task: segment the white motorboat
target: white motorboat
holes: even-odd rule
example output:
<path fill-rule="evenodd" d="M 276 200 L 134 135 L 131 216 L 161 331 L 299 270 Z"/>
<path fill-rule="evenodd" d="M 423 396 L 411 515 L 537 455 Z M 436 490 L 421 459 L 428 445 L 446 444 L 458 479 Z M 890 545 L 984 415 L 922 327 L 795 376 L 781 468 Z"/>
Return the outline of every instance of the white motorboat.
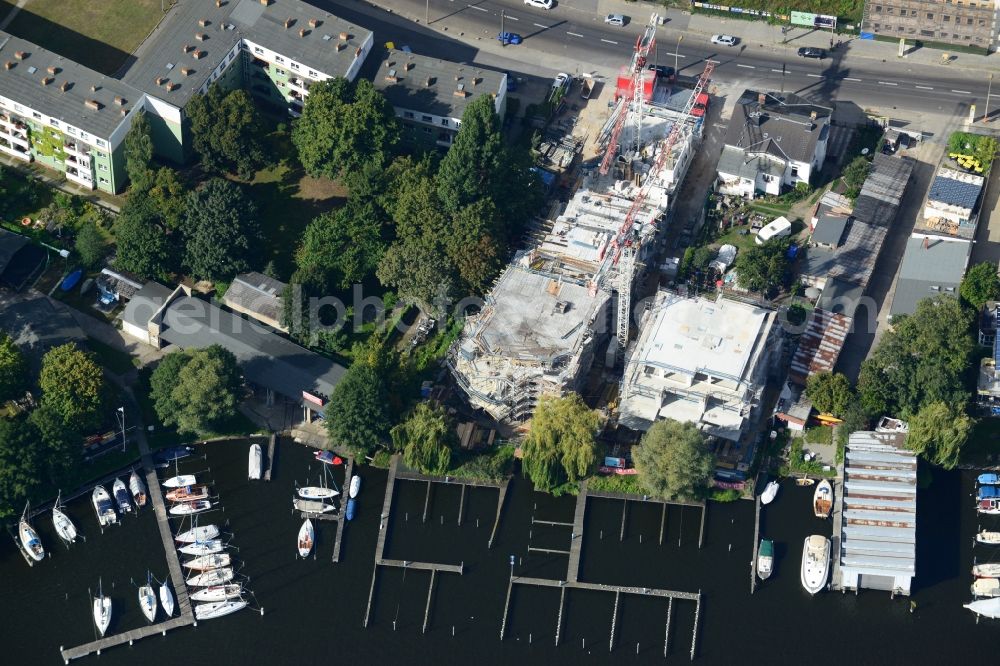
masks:
<path fill-rule="evenodd" d="M 972 573 L 975 577 L 982 578 L 995 578 L 1000 577 L 1000 563 L 984 563 L 982 564 L 977 564 L 972 567 Z"/>
<path fill-rule="evenodd" d="M 303 523 L 298 533 L 297 546 L 299 556 L 305 559 L 309 555 L 313 547 L 315 534 L 313 525 L 311 519 L 306 519 Z"/>
<path fill-rule="evenodd" d="M 160 603 L 166 616 L 170 618 L 173 614 L 175 606 L 174 596 L 167 580 L 164 580 L 159 587 L 159 595 Z"/>
<path fill-rule="evenodd" d="M 209 498 L 209 489 L 207 485 L 194 485 L 192 486 L 185 486 L 173 489 L 165 493 L 165 497 L 168 501 L 175 502 L 189 502 Z"/>
<path fill-rule="evenodd" d="M 207 510 L 214 505 L 208 500 L 196 500 L 198 501 L 178 503 L 174 505 L 169 509 L 169 513 L 173 515 L 190 515 L 202 512 Z"/>
<path fill-rule="evenodd" d="M 92 493 L 92 502 L 101 527 L 108 526 L 117 523 L 117 515 L 114 510 L 110 495 L 102 486 L 98 485 L 94 489 Z"/>
<path fill-rule="evenodd" d="M 200 556 L 223 552 L 225 545 L 220 539 L 212 539 L 210 540 L 196 542 L 183 546 L 178 549 L 180 553 L 187 555 Z"/>
<path fill-rule="evenodd" d="M 231 584 L 217 585 L 204 588 L 195 591 L 190 594 L 190 600 L 197 602 L 218 602 L 241 597 L 243 591 L 241 584 Z"/>
<path fill-rule="evenodd" d="M 179 475 L 169 478 L 161 483 L 163 486 L 169 488 L 175 488 L 194 485 L 196 481 L 196 477 L 193 475 Z"/>
<path fill-rule="evenodd" d="M 779 483 L 776 481 L 771 481 L 765 486 L 764 490 L 761 494 L 761 502 L 765 505 L 770 504 L 775 498 L 779 489 Z"/>
<path fill-rule="evenodd" d="M 319 500 L 332 498 L 338 496 L 339 492 L 330 488 L 311 486 L 298 488 L 298 494 L 300 498 Z"/>
<path fill-rule="evenodd" d="M 968 609 L 979 615 L 993 619 L 1000 618 L 1000 597 L 996 597 L 974 601 L 962 606 Z"/>
<path fill-rule="evenodd" d="M 828 575 L 831 545 L 830 540 L 820 535 L 813 535 L 805 537 L 801 568 L 801 581 L 803 586 L 810 594 L 814 594 L 822 590 L 826 584 Z"/>
<path fill-rule="evenodd" d="M 150 574 L 147 571 L 147 584 L 140 587 L 138 591 L 138 598 L 140 607 L 143 613 L 147 618 L 150 623 L 154 622 L 157 609 L 157 604 L 156 595 L 153 588 Z"/>
<path fill-rule="evenodd" d="M 229 566 L 231 563 L 231 556 L 227 553 L 217 553 L 213 554 L 203 555 L 185 562 L 184 561 L 183 566 L 189 569 L 197 571 L 206 571 Z"/>
<path fill-rule="evenodd" d="M 773 541 L 766 539 L 761 539 L 758 550 L 757 567 L 757 575 L 763 580 L 768 579 L 773 571 L 774 553 Z"/>
<path fill-rule="evenodd" d="M 120 511 L 123 515 L 132 511 L 132 506 L 129 497 L 129 493 L 125 484 L 121 479 L 116 478 L 113 484 L 113 495 Z"/>
<path fill-rule="evenodd" d="M 129 489 L 136 507 L 144 507 L 147 502 L 147 489 L 140 475 L 133 469 L 129 479 Z"/>
<path fill-rule="evenodd" d="M 70 519 L 61 509 L 61 491 L 56 500 L 52 510 L 52 518 L 54 529 L 61 538 L 68 543 L 74 543 L 77 536 L 77 531 L 74 524 Z"/>
<path fill-rule="evenodd" d="M 211 570 L 193 576 L 187 580 L 187 585 L 193 587 L 208 587 L 220 585 L 230 582 L 234 577 L 234 570 L 230 567 Z"/>
<path fill-rule="evenodd" d="M 296 498 L 293 501 L 293 507 L 297 510 L 308 513 L 319 513 L 319 514 L 331 512 L 336 510 L 336 506 L 319 501 Z"/>
<path fill-rule="evenodd" d="M 110 624 L 112 609 L 111 599 L 103 595 L 102 586 L 99 582 L 99 591 L 98 596 L 93 599 L 93 616 L 96 627 L 100 634 L 104 636 Z"/>
<path fill-rule="evenodd" d="M 249 447 L 248 466 L 248 480 L 260 480 L 262 472 L 262 449 L 259 443 L 254 443 Z"/>
<path fill-rule="evenodd" d="M 994 577 L 989 578 L 977 578 L 973 583 L 971 587 L 971 592 L 974 597 L 1000 597 L 1000 580 Z"/>
<path fill-rule="evenodd" d="M 30 524 L 25 516 L 26 510 L 20 519 L 18 529 L 20 542 L 25 552 L 36 562 L 44 560 L 45 555 L 45 551 L 36 531 Z"/>
<path fill-rule="evenodd" d="M 828 480 L 824 479 L 818 484 L 814 493 L 813 502 L 814 512 L 817 518 L 829 518 L 833 505 L 833 490 L 832 486 Z"/>
<path fill-rule="evenodd" d="M 208 525 L 193 527 L 175 536 L 175 541 L 182 543 L 193 543 L 206 541 L 217 538 L 220 534 L 219 528 L 214 525 Z"/>
<path fill-rule="evenodd" d="M 1000 531 L 990 531 L 984 530 L 976 534 L 976 541 L 983 544 L 990 545 L 1000 545 Z"/>
<path fill-rule="evenodd" d="M 201 620 L 213 619 L 224 616 L 240 610 L 244 608 L 248 605 L 246 601 L 242 599 L 218 602 L 199 604 L 195 605 L 194 610 L 195 620 Z"/>
<path fill-rule="evenodd" d="M 356 498 L 360 491 L 361 485 L 361 479 L 358 475 L 354 475 L 351 479 L 349 487 L 349 497 L 353 499 Z"/>

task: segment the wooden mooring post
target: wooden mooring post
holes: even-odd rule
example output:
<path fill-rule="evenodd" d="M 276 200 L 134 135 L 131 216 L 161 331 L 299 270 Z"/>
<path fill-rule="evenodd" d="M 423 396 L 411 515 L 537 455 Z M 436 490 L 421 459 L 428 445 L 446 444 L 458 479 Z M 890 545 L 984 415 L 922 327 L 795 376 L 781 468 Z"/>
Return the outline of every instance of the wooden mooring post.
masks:
<path fill-rule="evenodd" d="M 500 641 L 504 639 L 510 604 L 511 595 L 513 584 L 513 577 L 509 580 L 505 603 L 500 633 Z"/>
<path fill-rule="evenodd" d="M 460 503 L 457 520 L 457 525 L 462 526 L 464 507 L 464 503 L 466 492 L 467 486 L 464 484 L 462 484 L 461 489 L 460 499 Z"/>
<path fill-rule="evenodd" d="M 701 549 L 703 545 L 703 541 L 705 528 L 706 515 L 707 511 L 707 503 L 703 501 L 701 504 L 701 519 L 698 548 Z"/>
<path fill-rule="evenodd" d="M 432 482 L 428 480 L 426 484 L 426 489 L 425 504 L 423 514 L 423 522 L 426 523 L 428 518 L 430 497 L 431 496 Z"/>
<path fill-rule="evenodd" d="M 620 538 L 620 542 L 623 542 L 626 526 L 628 500 L 624 500 L 623 503 L 622 517 L 621 521 Z"/>
<path fill-rule="evenodd" d="M 424 623 L 423 621 L 422 633 L 426 633 L 429 622 L 429 615 L 435 579 L 437 570 L 432 568 L 425 610 Z"/>
<path fill-rule="evenodd" d="M 615 640 L 617 618 L 620 598 L 620 591 L 616 591 L 612 618 L 609 645 L 609 652 L 613 651 Z"/>
<path fill-rule="evenodd" d="M 555 646 L 559 645 L 561 631 L 563 610 L 564 609 L 565 595 L 566 587 L 561 585 L 561 589 L 559 607 L 557 617 L 557 623 L 555 635 Z"/>
<path fill-rule="evenodd" d="M 661 519 L 661 523 L 659 537 L 659 545 L 663 544 L 665 533 L 666 521 L 667 503 L 662 504 Z"/>
<path fill-rule="evenodd" d="M 368 627 L 373 601 L 373 597 L 377 574 L 379 568 L 377 563 L 374 567 L 366 609 L 363 626 L 366 628 Z"/>

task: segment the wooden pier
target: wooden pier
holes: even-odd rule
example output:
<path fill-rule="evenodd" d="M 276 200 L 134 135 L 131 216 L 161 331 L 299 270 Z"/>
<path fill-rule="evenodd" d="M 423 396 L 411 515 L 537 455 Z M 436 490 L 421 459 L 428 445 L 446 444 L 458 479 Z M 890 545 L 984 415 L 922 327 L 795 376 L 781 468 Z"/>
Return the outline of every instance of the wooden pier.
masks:
<path fill-rule="evenodd" d="M 580 490 L 577 497 L 570 543 L 570 554 L 567 572 L 567 582 L 576 583 L 578 579 L 580 559 L 582 554 L 582 547 L 586 507 L 589 494 L 587 481 L 583 480 L 580 485 Z"/>
<path fill-rule="evenodd" d="M 337 524 L 332 558 L 332 562 L 337 563 L 340 559 L 340 555 L 343 539 L 343 535 L 346 519 L 345 512 L 338 512 L 340 515 Z M 347 456 L 346 461 L 344 483 L 345 488 L 349 487 L 350 481 L 353 474 L 354 460 L 353 456 Z"/>
<path fill-rule="evenodd" d="M 760 519 L 762 502 L 758 493 L 755 497 L 755 516 L 754 533 L 752 547 L 752 557 L 750 565 L 750 591 L 751 595 L 755 592 L 757 581 L 757 565 L 760 534 Z"/>
<path fill-rule="evenodd" d="M 267 460 L 266 467 L 263 474 L 263 481 L 270 481 L 271 479 L 274 458 L 276 449 L 277 437 L 277 433 L 272 433 L 270 436 L 266 456 Z"/>
<path fill-rule="evenodd" d="M 701 509 L 699 539 L 699 550 L 703 545 L 704 533 L 707 509 L 706 501 L 663 500 L 646 495 L 641 495 L 609 491 L 597 491 L 587 490 L 587 496 L 592 498 L 611 499 L 617 499 L 625 501 L 638 501 L 656 503 L 664 506 L 661 516 L 660 544 L 662 544 L 665 532 L 666 522 L 666 506 L 671 505 L 685 507 L 692 507 Z M 622 539 L 624 534 L 625 509 L 623 509 Z"/>
<path fill-rule="evenodd" d="M 845 592 L 842 582 L 840 567 L 840 562 L 843 522 L 843 498 L 844 494 L 843 481 L 843 463 L 838 466 L 839 477 L 832 480 L 834 490 L 833 523 L 833 530 L 831 540 L 831 551 L 832 569 L 830 581 L 830 590 Z"/>

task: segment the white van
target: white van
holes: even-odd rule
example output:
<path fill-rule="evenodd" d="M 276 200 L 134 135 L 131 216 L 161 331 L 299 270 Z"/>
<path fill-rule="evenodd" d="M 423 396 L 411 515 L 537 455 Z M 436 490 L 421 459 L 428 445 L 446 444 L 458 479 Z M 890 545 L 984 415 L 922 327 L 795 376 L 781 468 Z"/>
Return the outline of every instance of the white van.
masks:
<path fill-rule="evenodd" d="M 775 238 L 787 237 L 791 235 L 791 222 L 786 218 L 782 216 L 774 220 L 759 230 L 756 236 L 755 240 L 758 245 L 762 245 L 768 241 Z"/>

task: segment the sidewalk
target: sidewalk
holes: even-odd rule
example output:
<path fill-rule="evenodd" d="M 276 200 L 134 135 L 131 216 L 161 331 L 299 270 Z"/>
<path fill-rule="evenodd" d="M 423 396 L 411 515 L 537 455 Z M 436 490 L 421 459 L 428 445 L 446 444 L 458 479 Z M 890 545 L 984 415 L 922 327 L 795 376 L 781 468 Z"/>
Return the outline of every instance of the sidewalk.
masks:
<path fill-rule="evenodd" d="M 99 193 L 95 190 L 87 190 L 76 186 L 69 182 L 57 171 L 31 164 L 27 164 L 4 154 L 0 154 L 0 164 L 38 181 L 52 188 L 84 199 L 117 215 L 122 207 L 114 201 L 110 200 L 110 195 Z M 114 197 L 118 201 L 125 201 L 120 197 Z"/>

